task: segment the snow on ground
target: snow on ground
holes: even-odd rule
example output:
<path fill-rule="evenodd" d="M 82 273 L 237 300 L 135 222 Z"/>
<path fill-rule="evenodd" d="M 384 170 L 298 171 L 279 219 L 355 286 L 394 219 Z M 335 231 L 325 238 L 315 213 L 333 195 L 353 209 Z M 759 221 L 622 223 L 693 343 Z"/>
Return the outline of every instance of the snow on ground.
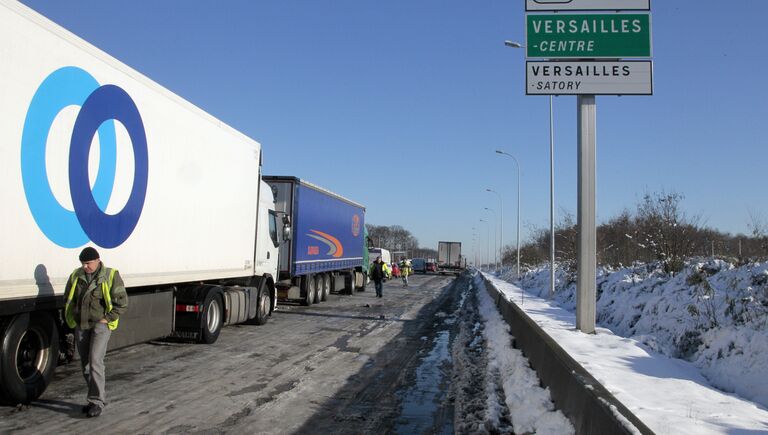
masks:
<path fill-rule="evenodd" d="M 477 288 L 479 311 L 485 325 L 483 332 L 488 353 L 488 373 L 500 373 L 506 401 L 515 433 L 566 434 L 576 433 L 569 420 L 559 411 L 554 410 L 554 406 L 548 389 L 542 389 L 536 372 L 530 368 L 528 361 L 519 350 L 513 348 L 509 327 L 503 319 L 488 294 L 482 280 L 476 278 L 473 283 Z M 494 402 L 495 388 L 490 381 L 487 390 L 489 403 Z M 498 412 L 494 407 L 488 406 L 489 412 Z M 491 421 L 499 420 L 497 416 L 490 416 Z"/>
<path fill-rule="evenodd" d="M 657 336 L 622 337 L 606 328 L 597 328 L 597 335 L 587 335 L 575 330 L 574 300 L 573 292 L 559 291 L 553 303 L 530 293 L 523 294 L 519 287 L 490 275 L 486 274 L 496 288 L 510 300 L 516 303 L 576 360 L 656 433 L 741 434 L 768 431 L 768 410 L 742 398 L 713 388 L 694 363 L 670 357 L 656 351 L 665 347 L 678 348 L 682 342 Z M 659 311 L 663 304 L 648 304 L 651 297 L 664 299 L 672 297 L 660 291 L 660 280 L 646 277 L 617 280 L 622 283 L 645 281 L 651 295 L 644 301 L 631 303 L 624 300 L 598 307 L 598 318 L 613 324 L 625 324 L 615 321 L 617 317 L 627 318 L 636 327 L 643 319 L 645 309 Z M 669 308 L 660 310 L 659 320 L 647 322 L 654 323 L 660 331 L 666 329 L 677 331 L 687 318 L 682 318 L 678 309 Z M 546 294 L 547 285 L 523 279 L 523 284 L 534 284 L 529 287 L 538 294 Z M 745 368 L 759 370 L 767 364 L 764 354 L 748 358 L 757 367 Z M 669 285 L 683 287 L 676 290 L 678 296 L 690 288 L 691 280 L 681 279 Z M 740 333 L 740 340 L 756 339 L 758 345 L 755 350 L 761 349 L 761 337 Z M 702 343 L 723 340 L 716 334 L 709 338 L 703 333 Z M 755 325 L 747 325 L 734 323 L 733 329 L 753 329 Z M 544 284 L 544 274 L 538 274 L 532 278 Z M 766 381 L 764 377 L 751 380 L 758 386 Z M 710 287 L 717 286 L 719 281 L 709 278 Z M 641 315 L 633 314 L 628 306 L 641 311 Z M 609 291 L 610 285 L 601 285 L 601 292 Z M 717 312 L 714 304 L 711 317 L 716 317 Z M 698 311 L 693 309 L 683 305 L 683 310 Z M 710 297 L 718 292 L 712 290 Z M 687 288 L 680 283 L 689 283 Z M 631 296 L 633 292 L 623 292 Z"/>
<path fill-rule="evenodd" d="M 723 260 L 711 259 L 690 262 L 680 273 L 672 275 L 664 272 L 660 264 L 640 264 L 615 270 L 604 268 L 598 269 L 597 284 L 597 323 L 618 335 L 635 339 L 657 352 L 694 363 L 713 386 L 738 395 L 768 408 L 768 364 L 765 359 L 768 352 L 768 263 L 747 263 L 737 267 Z M 557 289 L 555 300 L 571 311 L 575 311 L 575 272 L 559 268 L 556 279 Z M 527 291 L 543 297 L 548 293 L 549 277 L 548 269 L 527 272 L 518 284 Z"/>

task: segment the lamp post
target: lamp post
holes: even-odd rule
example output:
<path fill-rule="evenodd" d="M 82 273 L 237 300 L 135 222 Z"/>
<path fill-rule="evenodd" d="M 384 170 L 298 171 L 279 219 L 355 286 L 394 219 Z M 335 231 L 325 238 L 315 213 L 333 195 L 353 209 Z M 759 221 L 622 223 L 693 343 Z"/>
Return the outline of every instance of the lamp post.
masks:
<path fill-rule="evenodd" d="M 516 235 L 517 243 L 516 241 L 517 249 L 517 260 L 516 273 L 518 280 L 520 277 L 520 221 L 521 211 L 520 207 L 521 193 L 521 184 L 520 180 L 521 170 L 518 160 L 512 155 L 508 153 L 501 150 L 496 150 L 496 153 L 510 157 L 514 162 L 516 166 L 517 170 L 517 237 Z"/>
<path fill-rule="evenodd" d="M 553 117 L 553 100 L 552 95 L 549 95 L 549 127 L 550 149 L 550 281 L 549 298 L 554 298 L 555 276 L 555 244 L 554 221 L 554 140 Z M 508 40 L 504 42 L 505 46 L 513 48 L 524 48 L 523 44 Z"/>
<path fill-rule="evenodd" d="M 487 239 L 486 237 L 487 243 L 487 262 L 489 266 L 489 270 L 490 268 L 490 226 L 489 222 L 483 219 L 480 219 L 479 221 L 486 224 L 487 226 Z"/>
<path fill-rule="evenodd" d="M 493 214 L 494 222 L 494 269 L 498 272 L 498 251 L 497 247 L 498 235 L 498 220 L 495 211 L 496 210 L 486 207 L 483 208 Z"/>
<path fill-rule="evenodd" d="M 478 245 L 477 234 L 473 232 L 472 237 L 473 235 L 472 241 L 473 239 L 473 250 L 474 264 L 477 268 L 478 264 L 477 257 Z M 474 226 L 471 230 L 476 230 Z"/>
<path fill-rule="evenodd" d="M 500 194 L 496 191 L 489 188 L 484 189 L 488 192 L 494 193 L 498 197 L 500 206 L 500 221 L 499 225 L 500 229 L 499 240 L 499 258 L 500 268 L 503 273 L 503 223 L 504 225 L 503 216 L 503 202 Z"/>

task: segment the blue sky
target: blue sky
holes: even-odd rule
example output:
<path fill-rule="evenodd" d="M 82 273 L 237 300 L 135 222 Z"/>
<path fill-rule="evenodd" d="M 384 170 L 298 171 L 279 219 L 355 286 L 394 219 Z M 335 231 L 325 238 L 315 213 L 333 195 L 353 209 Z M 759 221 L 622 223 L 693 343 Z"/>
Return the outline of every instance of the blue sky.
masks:
<path fill-rule="evenodd" d="M 411 231 L 425 247 L 436 247 L 438 240 L 458 240 L 472 246 L 472 227 L 480 227 L 483 241 L 486 231 L 478 219 L 495 220 L 483 207 L 499 209 L 498 198 L 484 189 L 498 190 L 504 198 L 504 243 L 515 243 L 516 176 L 512 162 L 493 153 L 500 148 L 516 156 L 522 167 L 522 240 L 530 227 L 548 227 L 549 193 L 548 98 L 524 95 L 524 51 L 503 46 L 504 39 L 525 42 L 524 1 L 391 0 L 183 1 L 23 1 L 25 4 L 263 144 L 266 174 L 298 176 L 366 205 L 366 222 L 381 225 L 399 224 Z M 766 1 L 669 0 L 652 2 L 654 69 L 654 97 L 597 97 L 597 216 L 602 222 L 635 205 L 644 192 L 674 191 L 685 195 L 683 205 L 688 215 L 700 215 L 707 226 L 731 233 L 747 233 L 750 211 L 768 218 L 765 196 L 767 151 L 764 131 L 768 114 Z M 576 97 L 556 97 L 555 102 L 555 199 L 557 212 L 576 212 Z"/>

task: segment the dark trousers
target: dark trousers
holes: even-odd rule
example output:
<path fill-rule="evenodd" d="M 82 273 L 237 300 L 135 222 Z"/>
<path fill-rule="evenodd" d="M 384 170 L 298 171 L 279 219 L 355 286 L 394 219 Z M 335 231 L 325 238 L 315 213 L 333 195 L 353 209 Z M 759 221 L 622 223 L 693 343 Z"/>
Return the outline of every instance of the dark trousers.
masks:
<path fill-rule="evenodd" d="M 382 281 L 378 280 L 380 281 L 374 281 L 376 294 L 377 297 L 383 297 L 382 289 L 383 291 L 383 285 Z"/>

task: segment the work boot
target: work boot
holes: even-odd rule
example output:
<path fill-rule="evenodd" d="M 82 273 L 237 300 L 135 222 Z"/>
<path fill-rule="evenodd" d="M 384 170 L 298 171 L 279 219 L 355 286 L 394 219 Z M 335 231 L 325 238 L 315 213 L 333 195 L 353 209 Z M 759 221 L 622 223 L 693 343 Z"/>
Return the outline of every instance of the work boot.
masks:
<path fill-rule="evenodd" d="M 99 405 L 91 404 L 90 408 L 87 413 L 87 416 L 90 418 L 97 417 L 102 413 L 102 409 Z"/>

